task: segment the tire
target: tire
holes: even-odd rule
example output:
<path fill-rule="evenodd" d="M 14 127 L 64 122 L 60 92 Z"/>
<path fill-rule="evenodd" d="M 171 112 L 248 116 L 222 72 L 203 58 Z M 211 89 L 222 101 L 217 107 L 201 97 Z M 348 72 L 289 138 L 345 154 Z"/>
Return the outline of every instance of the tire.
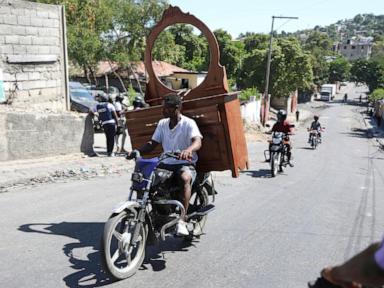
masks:
<path fill-rule="evenodd" d="M 129 244 L 135 226 L 131 223 L 136 220 L 132 211 L 128 210 L 111 216 L 108 220 L 104 227 L 104 231 L 102 240 L 101 251 L 104 264 L 107 271 L 115 278 L 121 280 L 130 277 L 135 274 L 139 267 L 141 266 L 145 256 L 145 248 L 147 237 L 147 228 L 140 222 L 135 225 L 140 225 L 138 237 L 138 240 L 135 247 L 131 247 Z M 128 252 L 129 248 L 132 251 Z"/>
<path fill-rule="evenodd" d="M 282 173 L 284 171 L 283 166 L 284 168 L 285 153 L 284 151 L 284 154 L 280 153 L 279 154 L 278 162 L 279 164 L 279 168 L 278 172 Z M 285 150 L 286 149 L 282 150 L 285 151 Z"/>
<path fill-rule="evenodd" d="M 316 140 L 315 136 L 312 136 L 311 145 L 314 150 L 316 149 Z"/>
<path fill-rule="evenodd" d="M 270 158 L 271 174 L 272 177 L 275 177 L 277 175 L 279 163 L 278 158 L 280 153 L 272 152 Z"/>
<path fill-rule="evenodd" d="M 200 190 L 192 191 L 192 193 L 188 210 L 188 214 L 192 213 L 208 205 L 209 203 L 208 191 L 207 191 L 206 187 L 202 186 Z M 200 217 L 195 220 L 191 220 L 190 224 L 191 223 L 193 224 L 193 228 L 192 237 L 195 236 L 199 236 L 203 233 L 203 229 L 206 223 L 207 219 L 207 215 L 204 216 Z"/>

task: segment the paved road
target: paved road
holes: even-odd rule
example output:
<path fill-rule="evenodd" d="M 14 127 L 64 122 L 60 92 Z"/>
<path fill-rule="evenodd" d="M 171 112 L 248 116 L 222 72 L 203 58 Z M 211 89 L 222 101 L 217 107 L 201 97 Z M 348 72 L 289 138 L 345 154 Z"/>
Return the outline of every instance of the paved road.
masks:
<path fill-rule="evenodd" d="M 307 132 L 301 127 L 294 137 L 295 167 L 274 178 L 270 178 L 267 164 L 263 162 L 262 150 L 266 147 L 266 143 L 249 143 L 249 152 L 252 164 L 250 171 L 242 173 L 239 179 L 232 179 L 229 173 L 216 173 L 215 179 L 218 190 L 217 210 L 209 216 L 205 236 L 188 246 L 180 239 L 170 239 L 147 251 L 150 256 L 135 276 L 124 281 L 112 283 L 101 270 L 99 255 L 99 241 L 102 230 L 111 208 L 119 201 L 124 200 L 129 186 L 129 175 L 78 182 L 52 184 L 0 194 L 0 226 L 2 230 L 0 245 L 0 287 L 95 287 L 99 286 L 116 287 L 232 287 L 291 288 L 306 287 L 306 282 L 316 278 L 320 269 L 325 265 L 342 261 L 372 242 L 379 239 L 384 231 L 384 193 L 384 155 L 378 148 L 375 141 L 366 137 L 366 128 L 359 111 L 364 109 L 354 105 L 344 105 L 336 101 L 326 105 L 325 109 L 316 109 L 326 130 L 323 142 L 317 151 L 308 150 Z M 350 86 L 344 88 L 351 95 L 360 95 Z"/>

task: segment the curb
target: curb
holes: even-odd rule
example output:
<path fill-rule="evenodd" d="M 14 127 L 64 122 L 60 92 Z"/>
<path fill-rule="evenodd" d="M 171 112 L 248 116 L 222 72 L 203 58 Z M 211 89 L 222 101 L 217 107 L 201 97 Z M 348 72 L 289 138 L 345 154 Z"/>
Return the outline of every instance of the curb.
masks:
<path fill-rule="evenodd" d="M 4 169 L 0 169 L 0 174 L 2 179 L 0 182 L 0 193 L 7 192 L 19 188 L 34 186 L 45 183 L 51 183 L 66 182 L 76 180 L 86 180 L 101 177 L 126 174 L 133 170 L 134 165 L 122 157 L 111 158 L 103 157 L 83 157 L 76 159 L 70 159 L 57 161 L 53 161 L 48 159 L 33 159 L 20 164 L 16 163 L 10 163 L 11 168 L 4 167 Z"/>
<path fill-rule="evenodd" d="M 367 132 L 368 138 L 375 138 L 376 141 L 379 145 L 381 149 L 384 149 L 384 139 L 380 139 L 380 138 L 384 138 L 384 131 L 383 129 L 378 127 L 374 118 L 373 117 L 365 116 L 363 114 L 363 119 L 364 123 L 367 128 Z"/>

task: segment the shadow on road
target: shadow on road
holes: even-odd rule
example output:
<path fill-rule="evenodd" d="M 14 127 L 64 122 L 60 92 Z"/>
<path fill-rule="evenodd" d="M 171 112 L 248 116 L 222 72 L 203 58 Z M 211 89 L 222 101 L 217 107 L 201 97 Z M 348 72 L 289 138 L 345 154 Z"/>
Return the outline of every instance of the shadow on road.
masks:
<path fill-rule="evenodd" d="M 194 245 L 199 240 L 187 241 L 181 238 L 175 238 L 169 237 L 165 241 L 161 241 L 156 245 L 146 247 L 146 256 L 142 265 L 139 270 L 149 270 L 148 265 L 151 266 L 153 271 L 158 272 L 164 270 L 166 267 L 166 255 L 170 253 L 181 252 L 187 252 L 190 247 Z"/>
<path fill-rule="evenodd" d="M 241 171 L 242 174 L 245 174 L 252 177 L 259 178 L 271 178 L 271 170 L 269 169 L 262 169 L 258 170 L 251 170 Z"/>
<path fill-rule="evenodd" d="M 17 230 L 30 233 L 39 233 L 48 235 L 69 237 L 76 240 L 69 243 L 65 244 L 63 248 L 63 253 L 69 258 L 70 266 L 75 272 L 63 278 L 67 287 L 75 288 L 76 287 L 101 287 L 115 282 L 103 269 L 100 251 L 101 236 L 104 228 L 104 223 L 80 223 L 63 222 L 59 223 L 34 223 L 22 225 Z M 166 260 L 165 255 L 169 253 L 180 252 L 187 252 L 189 247 L 193 246 L 199 240 L 190 241 L 186 241 L 180 238 L 172 238 L 170 237 L 156 245 L 146 247 L 146 257 L 140 270 L 149 270 L 148 265 L 151 265 L 153 271 L 160 271 L 166 268 Z M 93 250 L 87 255 L 80 258 L 81 252 L 73 250 L 81 249 L 85 251 Z"/>
<path fill-rule="evenodd" d="M 72 269 L 77 271 L 63 278 L 63 280 L 68 287 L 99 287 L 109 284 L 113 282 L 110 278 L 104 271 L 101 264 L 100 245 L 100 241 L 104 226 L 104 223 L 80 223 L 63 222 L 59 223 L 39 223 L 27 224 L 20 226 L 18 230 L 25 232 L 39 233 L 49 235 L 59 235 L 69 237 L 76 240 L 63 246 L 63 253 L 68 257 Z M 91 248 L 92 250 L 86 257 L 78 258 L 79 253 L 74 253 L 74 249 L 87 249 Z"/>
<path fill-rule="evenodd" d="M 373 132 L 369 129 L 357 128 L 353 128 L 352 127 L 351 132 L 341 132 L 341 134 L 347 135 L 351 137 L 366 138 L 372 138 L 373 136 Z"/>
<path fill-rule="evenodd" d="M 305 146 L 303 147 L 298 147 L 294 149 L 306 150 L 310 150 L 312 151 L 315 150 L 311 147 Z"/>

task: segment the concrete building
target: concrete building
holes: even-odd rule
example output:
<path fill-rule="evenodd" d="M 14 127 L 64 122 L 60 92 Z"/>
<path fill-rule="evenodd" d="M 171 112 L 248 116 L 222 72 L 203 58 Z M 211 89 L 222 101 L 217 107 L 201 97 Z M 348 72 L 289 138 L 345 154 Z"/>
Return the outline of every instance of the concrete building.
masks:
<path fill-rule="evenodd" d="M 67 61 L 64 10 L 63 6 L 42 4 L 18 0 L 5 0 L 0 2 L 0 144 L 0 161 L 11 160 L 80 152 L 84 139 L 85 117 L 69 111 L 69 100 L 67 88 Z"/>
<path fill-rule="evenodd" d="M 372 37 L 365 37 L 367 38 L 349 39 L 345 41 L 346 42 L 338 44 L 338 49 L 339 53 L 349 60 L 365 59 L 369 59 L 372 53 L 373 39 Z"/>

